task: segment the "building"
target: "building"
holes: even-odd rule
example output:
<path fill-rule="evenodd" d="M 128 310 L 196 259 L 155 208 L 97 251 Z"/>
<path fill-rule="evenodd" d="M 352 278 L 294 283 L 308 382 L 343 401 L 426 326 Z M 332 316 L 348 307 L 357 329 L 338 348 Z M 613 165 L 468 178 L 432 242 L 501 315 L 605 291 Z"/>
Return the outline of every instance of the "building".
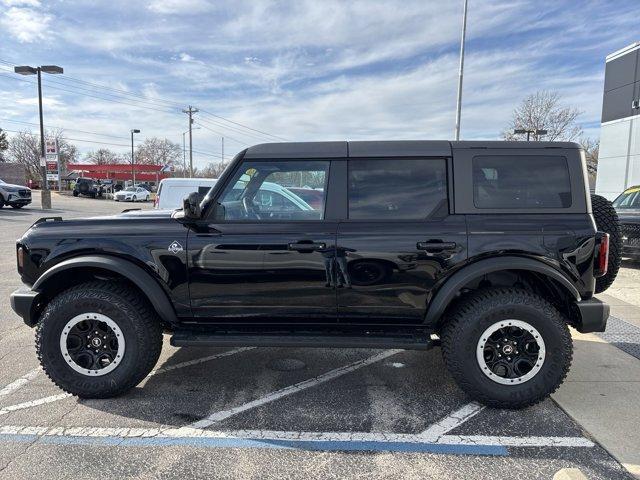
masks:
<path fill-rule="evenodd" d="M 629 186 L 640 185 L 640 41 L 606 56 L 606 63 L 598 167 L 596 186 L 596 192 L 612 200 Z"/>

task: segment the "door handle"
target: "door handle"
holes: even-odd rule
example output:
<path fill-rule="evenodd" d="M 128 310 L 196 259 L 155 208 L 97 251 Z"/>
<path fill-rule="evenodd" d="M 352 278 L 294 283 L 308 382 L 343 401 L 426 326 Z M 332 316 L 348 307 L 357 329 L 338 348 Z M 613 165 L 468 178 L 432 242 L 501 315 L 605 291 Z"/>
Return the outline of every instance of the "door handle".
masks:
<path fill-rule="evenodd" d="M 294 251 L 299 251 L 306 252 L 323 250 L 326 248 L 326 244 L 321 242 L 317 243 L 313 242 L 305 243 L 298 242 L 298 243 L 288 243 L 288 249 Z"/>
<path fill-rule="evenodd" d="M 456 242 L 443 242 L 439 241 L 429 240 L 430 241 L 417 242 L 416 246 L 418 250 L 422 250 L 430 252 L 439 252 L 456 249 L 457 245 Z"/>

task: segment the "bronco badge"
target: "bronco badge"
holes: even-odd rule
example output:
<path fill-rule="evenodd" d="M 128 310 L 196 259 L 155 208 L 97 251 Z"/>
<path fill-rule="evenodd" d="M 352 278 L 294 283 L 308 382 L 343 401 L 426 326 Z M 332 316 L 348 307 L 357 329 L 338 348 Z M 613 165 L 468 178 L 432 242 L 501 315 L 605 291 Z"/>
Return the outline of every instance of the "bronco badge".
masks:
<path fill-rule="evenodd" d="M 181 244 L 177 241 L 174 241 L 169 245 L 168 250 L 173 253 L 176 254 L 179 252 L 183 251 L 183 248 Z"/>

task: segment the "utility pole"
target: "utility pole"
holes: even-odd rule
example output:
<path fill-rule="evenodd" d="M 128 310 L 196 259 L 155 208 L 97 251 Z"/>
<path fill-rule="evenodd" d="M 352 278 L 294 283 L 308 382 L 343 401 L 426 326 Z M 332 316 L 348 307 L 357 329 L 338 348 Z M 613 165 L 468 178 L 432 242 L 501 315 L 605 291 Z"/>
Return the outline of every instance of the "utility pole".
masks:
<path fill-rule="evenodd" d="M 132 129 L 130 130 L 131 136 L 131 155 L 132 177 L 132 186 L 135 186 L 135 167 L 134 146 L 134 134 L 136 133 L 140 133 L 140 129 Z"/>
<path fill-rule="evenodd" d="M 455 127 L 455 139 L 457 142 L 460 138 L 461 110 L 462 106 L 462 94 L 463 76 L 464 62 L 465 42 L 467 18 L 467 8 L 468 0 L 464 0 L 463 21 L 461 38 L 460 53 L 459 71 L 456 114 Z"/>
<path fill-rule="evenodd" d="M 188 109 L 182 109 L 183 113 L 187 113 L 189 117 L 189 146 L 190 144 L 189 153 L 190 166 L 189 169 L 189 177 L 192 178 L 193 176 L 193 166 L 192 133 L 193 117 L 192 119 L 193 114 L 198 112 L 198 109 L 194 108 L 189 104 Z"/>
<path fill-rule="evenodd" d="M 183 143 L 183 177 L 186 177 L 186 171 L 187 173 L 186 164 L 186 150 L 185 135 L 189 132 L 184 132 L 182 133 Z"/>

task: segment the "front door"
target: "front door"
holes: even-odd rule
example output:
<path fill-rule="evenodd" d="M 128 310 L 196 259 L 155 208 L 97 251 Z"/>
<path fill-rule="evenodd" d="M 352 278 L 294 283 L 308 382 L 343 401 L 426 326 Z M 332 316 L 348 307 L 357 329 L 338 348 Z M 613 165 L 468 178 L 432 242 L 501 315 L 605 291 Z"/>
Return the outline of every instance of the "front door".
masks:
<path fill-rule="evenodd" d="M 338 278 L 338 301 L 339 321 L 346 323 L 419 323 L 423 321 L 436 284 L 450 269 L 467 258 L 465 216 L 449 215 L 447 171 L 447 160 L 440 158 L 402 159 L 395 158 L 383 159 L 351 158 L 348 163 L 348 220 L 341 222 L 338 227 L 336 258 Z"/>
<path fill-rule="evenodd" d="M 335 288 L 330 276 L 330 268 L 334 257 L 337 222 L 325 220 L 326 195 L 330 161 L 320 160 L 246 160 L 240 164 L 216 200 L 220 205 L 216 218 L 204 227 L 190 232 L 188 241 L 191 306 L 195 317 L 205 320 L 224 322 L 268 322 L 305 321 L 317 323 L 334 323 L 337 319 Z M 312 206 L 301 197 L 305 190 L 320 192 L 323 199 Z"/>

